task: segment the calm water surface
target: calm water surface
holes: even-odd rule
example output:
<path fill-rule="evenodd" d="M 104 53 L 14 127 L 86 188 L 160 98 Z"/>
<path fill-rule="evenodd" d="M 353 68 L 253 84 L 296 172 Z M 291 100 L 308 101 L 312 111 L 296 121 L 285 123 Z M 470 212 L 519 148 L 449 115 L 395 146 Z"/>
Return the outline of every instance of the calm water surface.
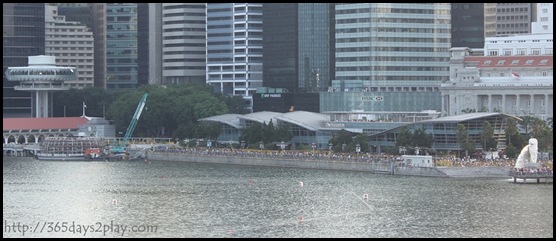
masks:
<path fill-rule="evenodd" d="M 25 158 L 3 157 L 3 197 L 4 237 L 261 237 L 265 238 L 286 237 L 478 237 L 553 237 L 553 184 L 515 184 L 506 179 L 438 178 L 380 175 L 358 172 L 172 162 L 75 162 L 41 161 Z"/>

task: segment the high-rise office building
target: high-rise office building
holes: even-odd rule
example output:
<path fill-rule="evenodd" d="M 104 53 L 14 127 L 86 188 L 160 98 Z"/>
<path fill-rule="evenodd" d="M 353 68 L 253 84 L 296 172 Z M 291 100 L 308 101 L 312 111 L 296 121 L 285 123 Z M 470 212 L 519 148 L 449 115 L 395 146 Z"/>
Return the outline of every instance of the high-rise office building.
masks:
<path fill-rule="evenodd" d="M 369 113 L 379 111 L 407 111 L 440 110 L 440 83 L 447 81 L 449 76 L 449 52 L 451 36 L 451 8 L 450 3 L 337 3 L 335 7 L 335 21 L 336 43 L 335 41 L 336 76 L 327 92 L 320 92 L 320 112 L 325 113 L 364 112 Z"/>
<path fill-rule="evenodd" d="M 3 3 L 3 73 L 10 67 L 26 66 L 28 63 L 28 57 L 35 55 L 45 55 L 45 3 Z M 14 86 L 18 85 L 17 81 L 7 81 L 5 74 L 3 74 L 3 117 L 32 117 L 33 115 L 31 106 L 32 96 L 29 92 L 14 90 Z"/>
<path fill-rule="evenodd" d="M 403 3 L 347 3 L 349 4 L 336 4 L 336 79 L 347 82 L 363 82 L 364 87 L 379 88 L 430 86 L 436 86 L 448 78 L 449 67 L 448 63 L 451 34 L 450 13 L 450 3 L 417 3 L 413 4 Z"/>
<path fill-rule="evenodd" d="M 106 3 L 106 69 L 106 89 L 136 89 L 139 85 L 148 83 L 148 5 L 145 3 Z"/>
<path fill-rule="evenodd" d="M 458 47 L 481 48 L 484 46 L 485 37 L 492 37 L 496 35 L 496 4 L 488 3 L 451 3 L 451 47 Z"/>
<path fill-rule="evenodd" d="M 532 33 L 553 33 L 553 3 L 536 3 L 536 19 L 532 24 Z"/>
<path fill-rule="evenodd" d="M 214 91 L 229 96 L 242 96 L 246 103 L 247 108 L 252 111 L 252 95 L 256 92 L 257 88 L 263 86 L 263 62 L 262 58 L 263 54 L 263 25 L 262 10 L 263 4 L 259 3 L 208 3 L 206 7 L 206 15 L 207 30 L 206 49 L 207 53 L 206 62 L 206 82 L 214 87 Z"/>
<path fill-rule="evenodd" d="M 94 41 L 94 86 L 101 88 L 106 89 L 106 81 L 107 79 L 106 72 L 106 9 L 107 3 L 92 3 L 92 21 Z"/>
<path fill-rule="evenodd" d="M 162 84 L 178 84 L 197 83 L 201 84 L 206 82 L 206 19 L 206 3 L 162 3 Z"/>
<path fill-rule="evenodd" d="M 88 86 L 93 86 L 94 80 L 94 42 L 92 30 L 79 22 L 66 21 L 65 16 L 59 15 L 58 6 L 46 5 L 45 18 L 46 23 L 45 28 L 45 49 L 45 55 L 55 56 L 56 64 L 58 66 L 76 67 L 79 72 L 79 74 L 75 80 L 67 80 L 64 84 L 74 88 L 82 88 Z"/>
<path fill-rule="evenodd" d="M 264 87 L 284 88 L 291 92 L 313 92 L 326 91 L 334 74 L 334 4 L 328 3 L 265 3 L 263 7 L 263 65 Z"/>
<path fill-rule="evenodd" d="M 531 33 L 531 24 L 533 20 L 533 7 L 534 3 L 496 3 L 496 23 L 497 25 L 496 30 L 497 36 L 505 35 L 526 34 Z"/>

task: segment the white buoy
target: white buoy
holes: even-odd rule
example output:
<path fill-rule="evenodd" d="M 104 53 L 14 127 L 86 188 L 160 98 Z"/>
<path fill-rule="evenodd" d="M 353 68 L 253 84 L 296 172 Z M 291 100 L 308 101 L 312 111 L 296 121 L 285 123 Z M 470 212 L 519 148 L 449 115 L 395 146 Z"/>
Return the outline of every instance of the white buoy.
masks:
<path fill-rule="evenodd" d="M 113 205 L 117 205 L 118 203 L 117 199 L 113 199 L 112 202 Z"/>
<path fill-rule="evenodd" d="M 364 199 L 368 199 L 368 194 L 366 192 L 363 196 Z"/>
<path fill-rule="evenodd" d="M 303 185 L 304 185 L 302 181 L 299 181 L 300 186 L 303 187 Z"/>

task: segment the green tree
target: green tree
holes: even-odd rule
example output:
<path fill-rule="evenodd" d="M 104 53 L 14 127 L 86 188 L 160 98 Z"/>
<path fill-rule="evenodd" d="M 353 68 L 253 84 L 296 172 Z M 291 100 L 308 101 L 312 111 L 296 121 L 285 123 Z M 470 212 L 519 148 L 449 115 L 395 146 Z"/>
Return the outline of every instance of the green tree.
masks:
<path fill-rule="evenodd" d="M 86 87 L 82 89 L 73 88 L 67 91 L 58 91 L 53 93 L 53 117 L 75 117 L 83 115 L 83 101 L 86 105 L 86 115 L 93 117 L 103 117 L 105 112 L 110 106 L 114 98 L 114 94 L 108 92 L 102 88 L 92 87 Z"/>
<path fill-rule="evenodd" d="M 210 140 L 214 140 L 220 135 L 221 131 L 221 124 L 217 122 L 211 122 L 203 121 L 198 123 L 195 129 L 195 133 L 194 138 L 206 139 Z"/>
<path fill-rule="evenodd" d="M 259 146 L 255 144 L 257 144 L 261 141 L 263 141 L 263 137 L 262 132 L 263 128 L 263 124 L 256 123 L 244 129 L 239 139 L 244 141 L 250 145 L 254 145 L 258 147 Z"/>
<path fill-rule="evenodd" d="M 522 142 L 519 133 L 517 125 L 517 122 L 512 118 L 508 118 L 507 120 L 507 124 L 505 129 L 505 133 L 507 140 L 507 145 L 511 145 L 515 147 L 517 146 L 518 147 L 522 145 Z"/>
<path fill-rule="evenodd" d="M 535 117 L 530 115 L 523 115 L 525 116 L 521 116 L 522 121 L 519 124 L 524 128 L 525 132 L 525 138 L 527 141 L 530 137 L 530 133 L 529 133 L 531 126 L 533 123 L 535 119 Z"/>
<path fill-rule="evenodd" d="M 473 152 L 474 150 L 474 142 L 469 136 L 467 128 L 462 124 L 458 124 L 457 127 L 457 141 L 460 145 L 460 150 L 466 151 L 465 152 L 465 156 L 469 156 L 469 152 Z"/>
<path fill-rule="evenodd" d="M 483 124 L 483 131 L 481 134 L 481 138 L 483 149 L 484 151 L 488 151 L 496 148 L 496 141 L 494 138 L 494 129 L 489 121 L 484 121 Z"/>
<path fill-rule="evenodd" d="M 348 151 L 347 147 L 352 141 L 352 133 L 344 129 L 342 129 L 331 138 L 330 143 L 332 143 L 334 152 L 346 152 Z M 342 150 L 342 145 L 346 144 L 346 149 Z"/>
<path fill-rule="evenodd" d="M 466 113 L 473 113 L 477 111 L 473 108 L 474 109 L 470 108 L 464 108 L 466 109 L 462 109 L 461 112 Z"/>
<path fill-rule="evenodd" d="M 400 128 L 400 131 L 396 139 L 396 146 L 397 148 L 402 147 L 409 147 L 413 145 L 412 141 L 413 137 L 413 135 L 412 133 L 407 126 L 404 126 Z"/>
<path fill-rule="evenodd" d="M 426 130 L 423 126 L 421 128 L 414 130 L 412 138 L 412 146 L 417 147 L 421 148 L 420 149 L 424 148 L 428 148 L 432 147 L 433 142 L 433 138 L 432 134 L 428 134 L 427 135 Z"/>
<path fill-rule="evenodd" d="M 349 149 L 352 151 L 356 151 L 356 149 L 355 149 L 358 143 L 360 146 L 360 152 L 362 153 L 369 152 L 368 136 L 364 134 L 358 134 L 353 138 L 353 142 L 351 144 Z"/>
<path fill-rule="evenodd" d="M 275 140 L 278 141 L 291 141 L 292 137 L 293 139 L 293 134 L 289 125 L 285 123 L 281 122 L 276 126 L 274 136 L 276 136 Z"/>

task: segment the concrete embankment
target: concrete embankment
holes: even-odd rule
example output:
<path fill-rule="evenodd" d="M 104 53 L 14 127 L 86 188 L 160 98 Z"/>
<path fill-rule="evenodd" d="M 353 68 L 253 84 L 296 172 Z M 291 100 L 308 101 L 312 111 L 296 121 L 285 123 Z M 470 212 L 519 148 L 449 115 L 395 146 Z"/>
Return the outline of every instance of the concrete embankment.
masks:
<path fill-rule="evenodd" d="M 375 173 L 416 176 L 441 177 L 509 177 L 509 167 L 418 167 L 396 166 L 392 163 L 386 162 L 373 162 L 369 163 L 363 162 L 349 162 L 335 161 L 315 160 L 281 159 L 276 157 L 260 158 L 255 158 L 236 156 L 215 156 L 185 155 L 173 153 L 149 152 L 147 155 L 148 160 L 155 161 L 177 161 L 207 163 L 247 165 L 269 166 L 284 167 L 290 167 L 316 169 L 341 170 L 352 171 L 362 171 L 371 173 Z"/>

